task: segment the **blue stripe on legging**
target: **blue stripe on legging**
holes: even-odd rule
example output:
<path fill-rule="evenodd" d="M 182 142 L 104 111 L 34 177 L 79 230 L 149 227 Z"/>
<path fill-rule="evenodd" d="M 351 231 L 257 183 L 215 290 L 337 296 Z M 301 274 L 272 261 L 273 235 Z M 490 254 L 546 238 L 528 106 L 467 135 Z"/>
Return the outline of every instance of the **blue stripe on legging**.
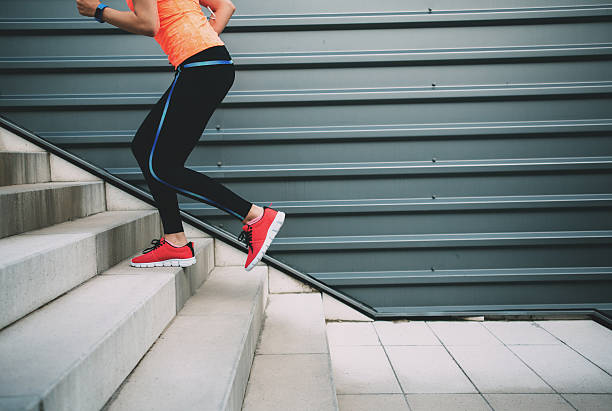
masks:
<path fill-rule="evenodd" d="M 242 220 L 244 217 L 231 210 L 226 208 L 212 200 L 195 193 L 182 189 L 160 179 L 155 173 L 152 165 L 154 152 L 166 114 L 175 85 L 180 75 L 180 67 L 174 80 L 163 110 L 149 158 L 149 169 L 153 177 L 158 181 L 180 192 L 188 194 L 200 199 L 213 205 L 220 209 L 225 211 L 237 217 Z M 232 60 L 213 60 L 211 61 L 207 61 L 191 63 L 184 66 L 185 67 L 201 66 L 219 64 L 232 64 Z"/>
<path fill-rule="evenodd" d="M 224 64 L 233 64 L 233 60 L 213 60 L 209 61 L 204 61 L 200 62 L 188 63 L 182 67 L 187 68 L 197 66 L 215 65 Z M 179 70 L 180 72 L 180 67 Z"/>

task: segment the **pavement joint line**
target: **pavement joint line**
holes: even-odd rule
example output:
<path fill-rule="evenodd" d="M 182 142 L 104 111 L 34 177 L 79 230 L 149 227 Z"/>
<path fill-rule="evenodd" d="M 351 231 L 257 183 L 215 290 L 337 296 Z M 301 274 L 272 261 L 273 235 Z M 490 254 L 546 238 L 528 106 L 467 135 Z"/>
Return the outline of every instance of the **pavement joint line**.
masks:
<path fill-rule="evenodd" d="M 592 361 L 576 349 L 567 343 L 557 336 L 553 334 L 549 331 L 543 327 L 542 328 L 539 324 L 535 324 L 539 327 L 550 334 L 555 338 L 559 340 L 562 344 L 566 346 L 573 351 L 601 370 L 606 374 L 610 376 L 612 376 L 608 371 L 602 368 L 597 364 Z"/>
<path fill-rule="evenodd" d="M 328 323 L 369 323 L 374 321 L 351 320 L 347 320 L 333 319 L 326 319 L 325 321 Z M 383 321 L 385 320 L 380 320 Z"/>
<path fill-rule="evenodd" d="M 387 351 L 385 346 L 384 345 L 376 328 L 374 323 L 372 323 L 372 327 L 376 335 L 380 345 L 381 346 L 386 357 L 393 372 L 399 387 L 402 393 L 402 396 L 407 406 L 409 411 L 413 410 L 412 409 L 409 404 L 407 398 L 406 394 L 392 363 L 390 359 Z"/>
<path fill-rule="evenodd" d="M 464 370 L 456 359 L 448 349 L 448 348 L 443 342 L 440 337 L 436 334 L 434 329 L 429 325 L 429 321 L 425 321 L 425 324 L 440 342 L 449 355 L 457 365 L 461 371 L 475 388 L 480 396 L 491 409 L 494 410 L 494 408 L 489 402 L 478 387 L 467 374 L 465 370 Z M 481 326 L 482 328 L 482 323 Z"/>
<path fill-rule="evenodd" d="M 561 344 L 556 344 L 538 343 L 530 344 L 526 343 L 523 343 L 519 344 L 506 344 L 504 345 L 511 346 L 558 346 Z"/>
<path fill-rule="evenodd" d="M 612 396 L 612 394 L 611 393 L 593 392 L 566 392 L 558 394 L 560 395 L 564 395 L 568 394 L 575 395 L 595 395 L 608 396 Z"/>
<path fill-rule="evenodd" d="M 310 352 L 306 353 L 299 352 L 295 353 L 259 353 L 255 355 L 262 356 L 274 356 L 274 355 L 278 356 L 285 355 L 324 355 L 327 353 L 315 352 Z"/>
<path fill-rule="evenodd" d="M 540 375 L 531 367 L 507 345 L 485 325 L 483 323 L 483 327 L 495 338 L 513 355 L 522 363 L 536 375 L 548 386 L 552 389 L 554 393 L 560 396 L 569 406 L 575 410 L 577 410 L 568 400 L 561 396 L 561 393 L 560 393 Z M 519 344 L 522 345 L 557 345 L 555 344 Z M 525 322 L 525 323 L 538 325 L 533 321 Z M 518 343 L 514 345 L 519 345 Z"/>
<path fill-rule="evenodd" d="M 337 394 L 341 396 L 344 395 L 351 395 L 349 396 L 360 395 L 368 396 L 377 395 L 403 395 L 405 394 L 394 392 L 381 392 L 377 393 L 355 393 Z"/>
<path fill-rule="evenodd" d="M 486 395 L 530 395 L 528 396 L 535 395 L 556 395 L 555 393 L 545 392 L 547 393 L 541 392 L 526 393 L 524 392 L 487 392 L 483 394 Z M 409 393 L 406 395 L 423 394 L 428 394 L 435 395 L 439 394 L 464 395 L 476 395 L 476 393 L 454 392 L 446 392 L 442 393 L 432 392 L 419 392 L 415 393 Z M 584 394 L 591 395 L 595 394 L 600 395 L 612 395 L 607 393 L 585 393 L 582 392 L 578 393 L 566 393 L 569 394 L 576 394 L 580 395 Z M 368 395 L 366 392 L 364 395 Z M 349 395 L 355 395 L 354 393 Z"/>

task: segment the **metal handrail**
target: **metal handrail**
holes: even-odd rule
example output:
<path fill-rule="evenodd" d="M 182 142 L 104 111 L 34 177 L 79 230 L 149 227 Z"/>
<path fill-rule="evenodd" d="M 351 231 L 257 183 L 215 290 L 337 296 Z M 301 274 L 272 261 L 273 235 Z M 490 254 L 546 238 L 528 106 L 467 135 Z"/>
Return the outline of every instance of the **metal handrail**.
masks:
<path fill-rule="evenodd" d="M 410 314 L 406 312 L 379 312 L 375 309 L 329 286 L 313 277 L 294 268 L 268 255 L 264 255 L 262 260 L 267 264 L 321 292 L 326 293 L 371 319 L 388 321 L 397 319 L 426 320 L 445 319 L 469 316 L 492 316 L 496 317 L 513 316 L 524 316 L 538 318 L 545 318 L 552 316 L 567 315 L 571 316 L 580 315 L 587 317 L 612 330 L 612 317 L 609 313 L 587 308 L 581 309 L 564 309 L 550 310 L 544 309 L 518 310 L 469 311 L 450 313 Z M 96 176 L 108 183 L 155 207 L 155 201 L 150 194 L 122 180 L 103 169 L 53 144 L 34 133 L 16 124 L 0 114 L 0 126 L 55 155 Z M 246 246 L 233 235 L 198 218 L 181 210 L 180 213 L 182 220 L 241 251 L 246 253 Z"/>
<path fill-rule="evenodd" d="M 0 116 L 0 125 L 4 128 L 53 154 L 90 173 L 110 184 L 155 207 L 156 203 L 150 194 L 122 180 L 103 169 L 59 147 L 1 115 Z M 284 273 L 304 283 L 341 301 L 362 314 L 372 319 L 377 319 L 376 310 L 337 290 L 332 288 L 313 277 L 298 270 L 268 255 L 264 255 L 262 261 Z M 181 210 L 180 215 L 182 220 L 241 251 L 246 252 L 246 246 L 234 236 L 227 232 L 203 221 Z"/>

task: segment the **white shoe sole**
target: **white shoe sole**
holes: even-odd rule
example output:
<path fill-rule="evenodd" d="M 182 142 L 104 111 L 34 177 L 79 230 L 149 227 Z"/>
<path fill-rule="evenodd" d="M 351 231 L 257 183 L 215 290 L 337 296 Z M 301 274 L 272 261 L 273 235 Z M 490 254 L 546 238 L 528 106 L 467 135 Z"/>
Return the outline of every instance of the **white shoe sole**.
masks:
<path fill-rule="evenodd" d="M 163 267 L 185 267 L 190 266 L 196 263 L 196 257 L 185 259 L 171 259 L 162 261 L 147 263 L 139 263 L 129 262 L 132 267 L 142 268 Z"/>
<path fill-rule="evenodd" d="M 250 271 L 263 257 L 276 235 L 279 231 L 283 224 L 285 219 L 285 213 L 278 211 L 276 216 L 269 228 L 267 234 L 266 238 L 263 245 L 256 256 L 252 261 L 245 269 L 246 271 Z"/>

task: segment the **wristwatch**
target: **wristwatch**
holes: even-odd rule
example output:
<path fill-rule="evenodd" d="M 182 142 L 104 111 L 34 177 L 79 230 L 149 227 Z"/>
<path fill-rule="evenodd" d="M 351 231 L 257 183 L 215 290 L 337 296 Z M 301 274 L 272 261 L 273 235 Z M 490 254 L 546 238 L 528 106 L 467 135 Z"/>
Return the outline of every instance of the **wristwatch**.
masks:
<path fill-rule="evenodd" d="M 108 7 L 106 4 L 102 3 L 100 3 L 97 7 L 95 12 L 94 17 L 98 22 L 103 23 L 104 23 L 103 16 L 103 12 L 104 8 Z"/>

